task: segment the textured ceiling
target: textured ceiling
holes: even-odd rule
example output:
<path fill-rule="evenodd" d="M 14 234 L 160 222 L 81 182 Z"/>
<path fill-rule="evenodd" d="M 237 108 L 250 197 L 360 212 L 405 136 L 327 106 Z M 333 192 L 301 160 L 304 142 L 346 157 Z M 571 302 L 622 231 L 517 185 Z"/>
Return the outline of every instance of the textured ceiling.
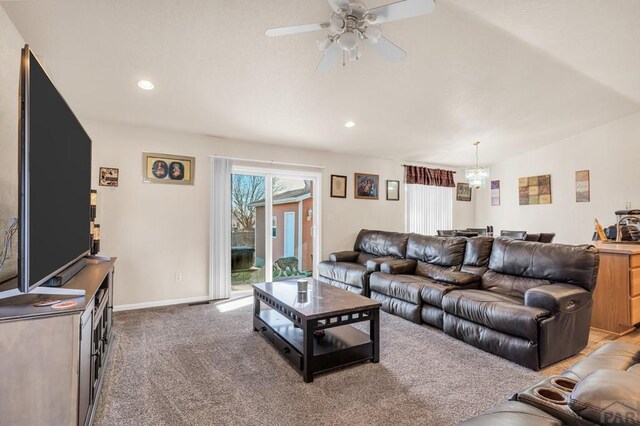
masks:
<path fill-rule="evenodd" d="M 434 14 L 383 25 L 383 34 L 408 52 L 406 60 L 398 64 L 389 63 L 369 49 L 359 61 L 335 68 L 326 76 L 313 72 L 321 54 L 314 43 L 324 32 L 269 39 L 263 33 L 265 28 L 324 21 L 331 11 L 324 0 L 151 0 L 55 1 L 0 2 L 33 51 L 44 58 L 46 69 L 79 117 L 152 126 L 226 137 L 439 164 L 464 165 L 474 162 L 473 140 L 481 140 L 480 163 L 492 163 L 562 139 L 640 110 L 640 0 L 439 0 Z M 134 84 L 142 77 L 154 81 L 156 90 L 144 93 Z M 342 126 L 348 119 L 358 123 L 352 130 Z M 368 1 L 370 8 L 389 1 Z"/>

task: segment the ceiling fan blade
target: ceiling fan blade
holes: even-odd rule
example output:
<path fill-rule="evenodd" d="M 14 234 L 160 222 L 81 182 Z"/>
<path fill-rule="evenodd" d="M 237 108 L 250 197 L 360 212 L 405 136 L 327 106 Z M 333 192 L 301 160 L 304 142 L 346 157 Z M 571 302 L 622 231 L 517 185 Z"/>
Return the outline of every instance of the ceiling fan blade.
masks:
<path fill-rule="evenodd" d="M 335 12 L 339 9 L 347 9 L 349 6 L 349 1 L 347 0 L 328 0 L 328 2 L 331 7 Z"/>
<path fill-rule="evenodd" d="M 312 24 L 307 24 L 292 26 L 276 28 L 268 29 L 265 32 L 266 35 L 270 37 L 274 37 L 295 34 L 315 31 L 330 27 L 329 26 L 329 23 L 316 23 Z"/>
<path fill-rule="evenodd" d="M 400 1 L 368 10 L 367 13 L 373 13 L 376 17 L 374 23 L 377 24 L 404 19 L 427 14 L 432 12 L 435 7 L 435 0 L 402 0 Z"/>
<path fill-rule="evenodd" d="M 375 43 L 369 39 L 365 39 L 369 46 L 387 59 L 392 62 L 400 62 L 406 57 L 407 53 L 403 50 L 387 39 L 383 36 L 381 36 L 376 43 Z"/>
<path fill-rule="evenodd" d="M 339 59 L 342 55 L 342 48 L 336 43 L 332 43 L 324 52 L 323 56 L 320 62 L 316 68 L 316 72 L 321 73 L 325 73 L 329 72 L 334 65 Z"/>

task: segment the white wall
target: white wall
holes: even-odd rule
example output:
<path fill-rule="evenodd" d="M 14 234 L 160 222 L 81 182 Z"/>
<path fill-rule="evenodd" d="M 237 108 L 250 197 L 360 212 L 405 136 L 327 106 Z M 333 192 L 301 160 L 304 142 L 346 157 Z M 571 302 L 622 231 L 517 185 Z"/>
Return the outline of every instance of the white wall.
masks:
<path fill-rule="evenodd" d="M 218 155 L 303 164 L 324 165 L 322 187 L 322 258 L 326 258 L 330 251 L 351 249 L 357 232 L 362 228 L 404 231 L 404 191 L 401 184 L 401 201 L 386 201 L 384 189 L 378 201 L 353 199 L 353 173 L 358 172 L 379 174 L 382 185 L 388 179 L 403 181 L 403 169 L 400 162 L 287 148 L 183 133 L 83 120 L 83 124 L 93 141 L 93 187 L 98 189 L 97 222 L 101 224 L 101 254 L 118 256 L 115 295 L 116 306 L 166 300 L 203 297 L 208 292 L 209 206 L 210 176 L 209 155 Z M 194 186 L 146 184 L 141 182 L 141 154 L 146 151 L 193 156 L 197 159 Z M 102 166 L 120 168 L 120 179 L 118 188 L 97 187 L 98 168 Z M 329 198 L 330 174 L 348 175 L 348 199 Z M 175 282 L 175 272 L 184 274 L 181 282 Z"/>
<path fill-rule="evenodd" d="M 489 188 L 478 191 L 476 207 L 476 226 L 494 225 L 496 233 L 503 229 L 526 230 L 533 233 L 542 232 L 556 232 L 555 242 L 576 244 L 590 242 L 594 229 L 593 218 L 598 218 L 603 227 L 615 223 L 614 211 L 625 208 L 625 202 L 630 202 L 633 208 L 640 208 L 640 112 L 528 153 L 491 166 L 491 180 L 501 180 L 501 206 L 491 206 Z M 518 194 L 518 177 L 551 174 L 552 204 L 520 206 Z M 591 202 L 575 202 L 575 171 L 590 169 Z"/>
<path fill-rule="evenodd" d="M 0 170 L 0 245 L 4 239 L 5 232 L 12 219 L 18 215 L 18 163 L 17 159 L 18 145 L 18 104 L 20 57 L 20 49 L 26 44 L 1 6 L 0 9 L 0 159 L 2 166 Z M 0 281 L 15 275 L 17 270 L 17 236 L 15 237 L 11 255 L 7 260 L 0 274 Z"/>

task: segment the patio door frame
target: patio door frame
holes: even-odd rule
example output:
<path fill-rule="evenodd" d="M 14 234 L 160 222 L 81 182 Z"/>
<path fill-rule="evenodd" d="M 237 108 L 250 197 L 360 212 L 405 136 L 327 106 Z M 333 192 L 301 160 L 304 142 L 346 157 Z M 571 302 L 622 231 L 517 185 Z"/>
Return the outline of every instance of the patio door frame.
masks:
<path fill-rule="evenodd" d="M 265 181 L 265 230 L 265 270 L 264 275 L 266 283 L 273 280 L 273 251 L 271 219 L 273 215 L 273 178 L 280 178 L 310 180 L 313 182 L 312 188 L 313 206 L 313 216 L 314 224 L 312 228 L 312 235 L 313 241 L 312 248 L 313 270 L 313 277 L 317 279 L 317 267 L 321 250 L 321 197 L 322 173 L 302 170 L 254 167 L 248 166 L 232 165 L 231 171 L 231 175 L 244 175 L 264 177 Z M 229 277 L 228 286 L 231 287 L 231 277 Z M 230 217 L 232 213 L 230 211 L 225 213 Z M 226 250 L 231 251 L 231 245 Z"/>

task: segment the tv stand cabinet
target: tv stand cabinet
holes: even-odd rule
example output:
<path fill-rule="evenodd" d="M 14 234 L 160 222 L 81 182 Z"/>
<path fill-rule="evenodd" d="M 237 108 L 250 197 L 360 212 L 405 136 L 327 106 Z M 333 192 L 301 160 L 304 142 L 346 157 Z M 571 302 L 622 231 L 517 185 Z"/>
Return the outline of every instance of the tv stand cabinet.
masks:
<path fill-rule="evenodd" d="M 89 259 L 87 265 L 80 272 L 65 284 L 64 288 L 86 290 L 83 297 L 68 297 L 27 294 L 0 301 L 0 402 L 1 424 L 91 425 L 99 396 L 112 338 L 113 285 L 115 257 L 107 260 Z M 58 310 L 47 307 L 33 307 L 34 302 L 55 299 L 74 300 L 78 304 L 72 308 Z M 0 286 L 0 290 L 8 289 L 17 285 L 15 281 Z"/>

